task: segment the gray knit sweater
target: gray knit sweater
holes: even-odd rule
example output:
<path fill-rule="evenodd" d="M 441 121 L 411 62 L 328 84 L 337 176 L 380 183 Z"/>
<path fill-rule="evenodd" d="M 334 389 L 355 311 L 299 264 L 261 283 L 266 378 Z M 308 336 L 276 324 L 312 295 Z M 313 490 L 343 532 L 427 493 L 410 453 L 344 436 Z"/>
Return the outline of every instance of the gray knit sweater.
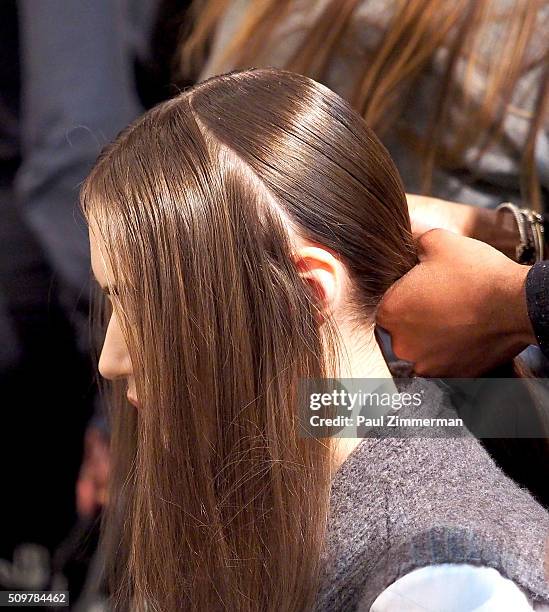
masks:
<path fill-rule="evenodd" d="M 375 599 L 389 585 L 412 570 L 428 565 L 446 563 L 464 563 L 495 568 L 501 575 L 514 581 L 526 594 L 533 604 L 549 603 L 549 576 L 544 573 L 544 561 L 549 539 L 549 514 L 524 490 L 503 474 L 477 440 L 466 432 L 463 437 L 450 438 L 386 437 L 387 431 L 377 430 L 376 436 L 363 439 L 335 474 L 331 494 L 331 513 L 324 556 L 324 572 L 315 607 L 315 612 L 368 610 Z M 444 396 L 436 385 L 423 379 L 414 379 L 410 392 L 425 389 L 421 416 L 440 416 L 449 410 Z M 401 415 L 408 416 L 411 409 L 402 408 Z"/>

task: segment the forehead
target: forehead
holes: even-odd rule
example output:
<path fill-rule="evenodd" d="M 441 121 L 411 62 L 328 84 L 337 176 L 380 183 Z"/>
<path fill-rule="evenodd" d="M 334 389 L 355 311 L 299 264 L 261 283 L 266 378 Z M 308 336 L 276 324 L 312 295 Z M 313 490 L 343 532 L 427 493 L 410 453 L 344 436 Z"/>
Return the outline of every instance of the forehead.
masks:
<path fill-rule="evenodd" d="M 90 254 L 92 271 L 98 283 L 103 287 L 107 285 L 108 277 L 112 278 L 111 270 L 108 264 L 105 246 L 96 224 L 90 219 L 89 230 Z"/>

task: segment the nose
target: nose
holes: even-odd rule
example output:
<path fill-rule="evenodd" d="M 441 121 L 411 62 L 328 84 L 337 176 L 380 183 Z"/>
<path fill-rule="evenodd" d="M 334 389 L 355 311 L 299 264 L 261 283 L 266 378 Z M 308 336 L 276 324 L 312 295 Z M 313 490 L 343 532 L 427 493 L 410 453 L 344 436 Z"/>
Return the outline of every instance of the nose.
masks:
<path fill-rule="evenodd" d="M 114 380 L 131 376 L 133 372 L 130 358 L 122 331 L 115 314 L 113 313 L 109 321 L 99 361 L 98 368 L 100 375 L 104 378 L 110 380 Z"/>

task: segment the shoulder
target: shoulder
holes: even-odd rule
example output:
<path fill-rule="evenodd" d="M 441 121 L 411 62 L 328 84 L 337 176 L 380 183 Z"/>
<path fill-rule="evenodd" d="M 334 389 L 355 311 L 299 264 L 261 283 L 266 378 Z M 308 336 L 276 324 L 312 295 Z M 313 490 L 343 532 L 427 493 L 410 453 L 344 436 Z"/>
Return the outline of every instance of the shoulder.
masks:
<path fill-rule="evenodd" d="M 336 473 L 332 486 L 330 522 L 327 537 L 326 570 L 319 599 L 326 609 L 334 609 L 335 601 L 344 605 L 361 600 L 364 611 L 391 585 L 419 568 L 451 564 L 491 568 L 515 582 L 533 599 L 549 602 L 549 591 L 544 575 L 543 562 L 549 525 L 549 514 L 529 493 L 518 486 L 502 472 L 479 442 L 466 431 L 459 437 L 420 437 L 402 432 L 400 439 L 393 430 L 393 437 L 375 436 L 365 438 L 354 450 Z M 406 386 L 407 393 L 424 389 L 424 400 L 418 410 L 422 417 L 439 417 L 447 412 L 446 396 L 433 382 L 416 379 Z"/>
<path fill-rule="evenodd" d="M 416 569 L 404 575 L 382 591 L 369 608 L 367 602 L 357 607 L 360 612 L 391 612 L 405 608 L 409 612 L 417 612 L 434 609 L 441 610 L 450 608 L 460 610 L 472 610 L 481 609 L 485 612 L 524 612 L 533 610 L 526 596 L 514 582 L 504 577 L 494 568 L 464 564 L 444 563 L 446 564 L 430 565 Z"/>

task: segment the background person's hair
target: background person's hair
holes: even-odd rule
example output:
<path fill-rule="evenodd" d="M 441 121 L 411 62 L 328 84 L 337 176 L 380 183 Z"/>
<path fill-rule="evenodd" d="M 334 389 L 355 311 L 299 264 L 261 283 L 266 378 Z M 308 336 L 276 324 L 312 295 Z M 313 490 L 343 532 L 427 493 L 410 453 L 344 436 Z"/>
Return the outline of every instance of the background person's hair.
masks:
<path fill-rule="evenodd" d="M 430 123 L 426 132 L 416 146 L 423 160 L 423 191 L 429 193 L 434 166 L 462 169 L 467 149 L 478 146 L 477 162 L 501 137 L 503 123 L 509 115 L 530 117 L 529 131 L 522 153 L 521 191 L 528 206 L 541 210 L 542 198 L 535 160 L 536 135 L 546 126 L 549 73 L 549 14 L 546 0 L 518 0 L 511 2 L 488 0 L 420 0 L 406 1 L 386 0 L 385 9 L 390 18 L 386 27 L 376 22 L 358 22 L 382 34 L 361 59 L 354 55 L 349 61 L 363 61 L 349 101 L 380 136 L 396 122 L 409 93 L 418 84 L 418 79 L 442 48 L 446 54 L 437 56 L 444 66 L 438 94 L 434 96 Z M 366 0 L 326 0 L 323 8 L 304 33 L 303 40 L 284 68 L 307 75 L 323 82 L 333 56 L 344 53 L 349 37 L 354 41 L 355 15 Z M 247 3 L 235 35 L 219 60 L 219 68 L 227 63 L 236 69 L 269 64 L 269 50 L 285 42 L 276 33 L 278 27 L 296 6 L 295 0 L 254 0 Z M 179 74 L 196 74 L 204 60 L 211 34 L 233 0 L 194 0 L 188 19 L 190 34 L 182 39 Z M 532 109 L 516 108 L 518 85 L 536 69 L 542 73 L 536 84 L 524 83 L 524 94 L 534 101 Z M 409 130 L 406 137 L 411 141 L 418 137 Z M 378 1 L 372 13 L 377 15 L 380 6 Z M 494 23 L 498 29 L 494 36 Z"/>
<path fill-rule="evenodd" d="M 113 269 L 113 305 L 122 323 L 133 365 L 140 408 L 138 414 L 124 402 L 122 383 L 115 381 L 121 404 L 113 410 L 113 470 L 105 526 L 105 539 L 116 608 L 148 602 L 153 610 L 309 610 L 314 598 L 329 505 L 329 487 L 333 468 L 330 441 L 299 437 L 296 394 L 300 377 L 335 376 L 340 359 L 337 331 L 328 318 L 320 327 L 316 297 L 293 262 L 287 229 L 288 219 L 302 235 L 332 250 L 346 265 L 354 283 L 353 312 L 358 325 L 373 322 L 375 309 L 386 289 L 418 262 L 400 178 L 387 152 L 353 109 L 332 91 L 305 77 L 277 70 L 257 70 L 216 77 L 150 110 L 128 128 L 104 151 L 81 188 L 81 204 L 87 218 L 95 220 Z"/>

